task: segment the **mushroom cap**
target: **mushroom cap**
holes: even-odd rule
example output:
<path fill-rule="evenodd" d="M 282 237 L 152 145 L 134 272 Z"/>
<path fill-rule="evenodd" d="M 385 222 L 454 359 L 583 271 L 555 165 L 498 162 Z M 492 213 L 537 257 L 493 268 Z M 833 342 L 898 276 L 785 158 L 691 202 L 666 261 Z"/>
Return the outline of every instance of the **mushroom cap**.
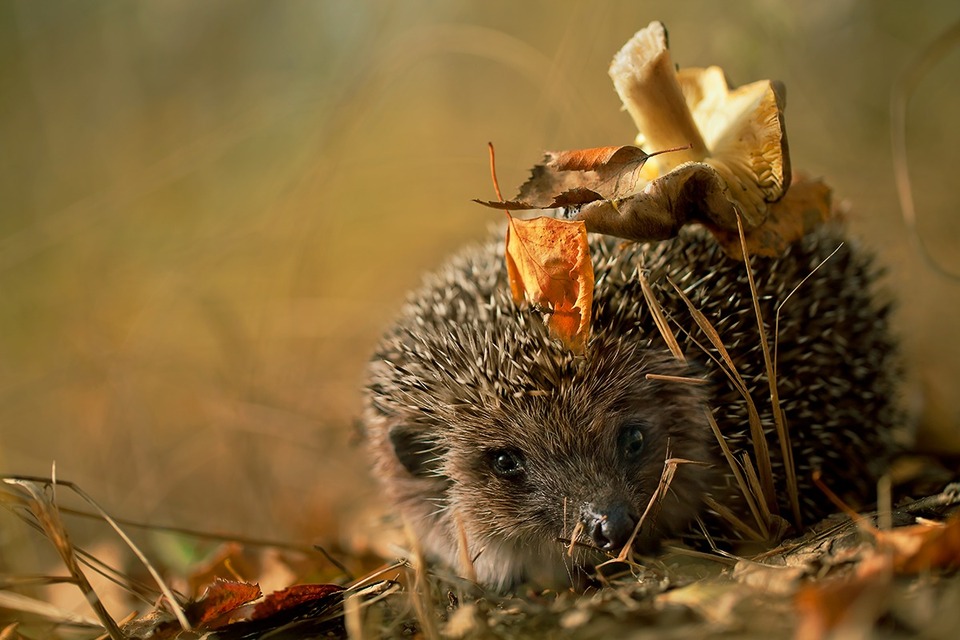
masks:
<path fill-rule="evenodd" d="M 740 203 L 747 227 L 757 226 L 766 218 L 767 204 L 779 200 L 790 186 L 791 172 L 783 112 L 785 104 L 785 89 L 781 83 L 769 80 L 757 81 L 731 90 L 722 69 L 716 66 L 704 68 L 686 68 L 678 71 L 678 79 L 689 109 L 710 153 L 703 161 L 715 168 L 726 180 L 731 193 Z"/>

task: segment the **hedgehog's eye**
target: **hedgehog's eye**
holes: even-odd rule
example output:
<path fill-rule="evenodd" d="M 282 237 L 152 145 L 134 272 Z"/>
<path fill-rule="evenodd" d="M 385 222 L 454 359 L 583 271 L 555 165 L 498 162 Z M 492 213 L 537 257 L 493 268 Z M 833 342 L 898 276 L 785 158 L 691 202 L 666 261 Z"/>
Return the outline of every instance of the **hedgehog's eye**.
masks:
<path fill-rule="evenodd" d="M 491 468 L 495 474 L 503 478 L 516 479 L 522 476 L 525 472 L 525 461 L 522 453 L 516 449 L 508 448 L 506 449 L 498 449 L 488 452 L 488 460 Z"/>
<path fill-rule="evenodd" d="M 636 459 L 643 453 L 644 447 L 644 435 L 645 425 L 639 422 L 631 421 L 621 429 L 618 442 L 619 450 L 630 460 Z"/>

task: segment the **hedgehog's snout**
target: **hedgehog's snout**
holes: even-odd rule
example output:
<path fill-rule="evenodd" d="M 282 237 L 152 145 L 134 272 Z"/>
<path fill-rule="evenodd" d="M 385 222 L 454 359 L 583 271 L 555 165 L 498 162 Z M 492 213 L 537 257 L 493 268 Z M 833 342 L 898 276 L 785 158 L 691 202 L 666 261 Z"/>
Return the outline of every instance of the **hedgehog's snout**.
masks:
<path fill-rule="evenodd" d="M 585 503 L 581 509 L 580 518 L 586 533 L 597 547 L 609 551 L 617 551 L 627 544 L 637 524 L 638 520 L 630 505 L 624 501 L 616 500 L 611 500 L 604 503 Z"/>

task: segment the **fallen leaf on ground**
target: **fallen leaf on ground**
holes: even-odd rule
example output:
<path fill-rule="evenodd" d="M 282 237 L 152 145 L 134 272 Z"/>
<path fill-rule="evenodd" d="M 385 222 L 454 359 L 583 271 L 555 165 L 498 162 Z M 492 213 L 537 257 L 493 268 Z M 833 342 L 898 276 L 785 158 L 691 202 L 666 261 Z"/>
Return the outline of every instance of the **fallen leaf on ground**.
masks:
<path fill-rule="evenodd" d="M 304 584 L 294 586 L 269 594 L 262 602 L 257 605 L 251 618 L 253 620 L 266 618 L 306 603 L 320 601 L 342 592 L 344 588 L 337 585 L 327 584 Z"/>
<path fill-rule="evenodd" d="M 187 605 L 185 611 L 189 620 L 194 626 L 202 628 L 211 626 L 214 622 L 236 610 L 246 604 L 261 597 L 261 590 L 257 584 L 217 579 L 214 583 L 207 587 L 202 596 L 197 600 Z"/>
<path fill-rule="evenodd" d="M 951 569 L 960 568 L 960 513 L 956 513 L 945 522 L 929 522 L 875 532 L 879 549 L 891 551 L 894 571 L 899 574 L 911 574 L 929 571 L 933 569 Z"/>
<path fill-rule="evenodd" d="M 810 583 L 800 589 L 794 598 L 795 609 L 799 617 L 795 639 L 800 640 L 817 640 L 828 637 L 863 637 L 886 609 L 888 593 L 892 582 L 892 566 L 888 554 L 874 553 L 869 555 L 860 563 L 852 576 Z"/>

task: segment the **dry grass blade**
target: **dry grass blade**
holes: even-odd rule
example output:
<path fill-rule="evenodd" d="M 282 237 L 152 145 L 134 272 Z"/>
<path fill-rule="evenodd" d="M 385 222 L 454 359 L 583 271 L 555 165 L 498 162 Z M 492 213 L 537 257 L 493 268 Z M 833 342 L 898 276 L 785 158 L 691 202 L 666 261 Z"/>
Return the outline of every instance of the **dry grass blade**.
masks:
<path fill-rule="evenodd" d="M 671 281 L 670 283 L 684 302 L 694 320 L 720 355 L 726 371 L 746 402 L 752 443 L 759 470 L 759 476 L 762 480 L 760 485 L 762 489 L 757 495 L 761 497 L 765 512 L 776 509 L 776 495 L 773 483 L 772 465 L 766 440 L 756 405 L 745 382 L 736 367 L 719 334 L 708 319 L 696 307 L 678 285 Z"/>
<path fill-rule="evenodd" d="M 754 529 L 741 519 L 735 515 L 733 511 L 718 502 L 708 495 L 703 497 L 704 504 L 715 512 L 735 529 L 751 540 L 760 542 L 766 540 L 764 536 Z"/>
<path fill-rule="evenodd" d="M 0 591 L 0 609 L 7 609 L 40 616 L 57 623 L 88 627 L 92 629 L 102 629 L 103 625 L 100 621 L 61 608 L 49 603 L 29 597 L 19 593 Z"/>
<path fill-rule="evenodd" d="M 842 241 L 838 246 L 800 281 L 778 305 L 775 315 L 774 336 L 774 347 L 773 360 L 774 376 L 778 375 L 778 349 L 779 327 L 780 313 L 782 309 L 795 293 L 822 267 L 831 259 L 835 256 L 840 249 L 845 245 Z"/>
<path fill-rule="evenodd" d="M 140 561 L 150 574 L 163 594 L 179 623 L 184 630 L 190 630 L 191 626 L 187 620 L 181 606 L 171 590 L 144 554 L 106 511 L 90 496 L 74 483 L 52 478 L 43 478 L 21 476 L 4 478 L 8 484 L 32 485 L 62 486 L 69 489 L 94 509 L 99 516 L 112 527 L 117 534 Z M 75 563 L 77 558 L 71 551 L 71 557 Z M 112 632 L 110 637 L 122 637 L 122 634 L 115 636 Z M 59 514 L 56 519 L 59 523 Z M 68 563 L 68 569 L 72 570 Z"/>
<path fill-rule="evenodd" d="M 738 214 L 737 222 L 746 273 L 751 292 L 751 296 L 758 326 L 759 338 L 766 369 L 774 421 L 780 444 L 784 473 L 786 477 L 788 497 L 790 502 L 794 524 L 798 527 L 802 526 L 802 522 L 799 504 L 799 494 L 792 450 L 782 409 L 780 405 L 775 366 L 772 360 L 752 269 L 750 263 L 749 253 L 744 232 L 742 221 Z"/>
<path fill-rule="evenodd" d="M 708 383 L 708 380 L 703 378 L 697 378 L 681 376 L 675 376 L 649 373 L 644 377 L 649 380 L 656 380 L 670 382 L 675 382 L 684 384 L 699 385 L 704 385 Z"/>
<path fill-rule="evenodd" d="M 468 538 L 465 528 L 458 512 L 454 512 L 454 516 L 458 537 L 458 546 L 461 574 L 463 577 L 472 582 L 477 582 L 476 570 L 469 551 Z"/>
<path fill-rule="evenodd" d="M 359 589 L 352 587 L 344 591 L 343 612 L 347 636 L 352 639 L 361 639 L 365 637 L 378 637 L 376 620 L 370 620 L 368 612 L 366 623 L 363 613 L 364 609 L 368 609 L 374 604 L 400 591 L 400 585 L 392 581 L 382 581 Z M 374 629 L 373 633 L 368 634 L 363 631 L 367 629 Z"/>
<path fill-rule="evenodd" d="M 761 488 L 759 479 L 757 476 L 756 471 L 751 462 L 748 454 L 745 451 L 742 456 L 742 465 L 746 476 L 746 480 L 751 491 L 753 491 L 755 495 L 760 495 Z M 766 529 L 769 536 L 772 523 L 772 519 L 767 513 L 768 523 Z"/>
<path fill-rule="evenodd" d="M 54 499 L 43 489 L 53 487 L 55 482 L 24 478 L 9 478 L 4 478 L 5 483 L 22 488 L 32 499 L 29 506 L 45 534 L 60 556 L 67 570 L 93 610 L 101 624 L 111 638 L 121 640 L 124 636 L 116 622 L 111 616 L 81 569 L 76 554 L 61 520 Z"/>
<path fill-rule="evenodd" d="M 427 563 L 418 539 L 407 521 L 404 526 L 415 564 L 413 568 L 413 580 L 408 580 L 408 584 L 412 584 L 412 604 L 423 636 L 429 640 L 440 638 L 437 627 L 434 606 L 435 602 L 430 593 L 430 582 L 427 570 Z"/>
<path fill-rule="evenodd" d="M 688 464 L 703 465 L 703 462 L 670 457 L 669 445 L 668 443 L 667 455 L 657 488 L 651 497 L 643 513 L 637 523 L 630 537 L 615 560 L 622 562 L 626 562 L 634 542 L 648 516 L 655 505 L 659 505 L 669 489 L 679 464 Z"/>
<path fill-rule="evenodd" d="M 675 335 L 670 328 L 659 304 L 655 297 L 647 279 L 642 270 L 638 268 L 637 273 L 637 277 L 641 286 L 642 292 L 650 310 L 656 325 L 671 352 L 678 361 L 685 362 L 685 358 L 681 350 Z"/>
<path fill-rule="evenodd" d="M 761 510 L 761 505 L 763 505 L 762 496 L 756 495 L 751 491 L 750 487 L 745 479 L 740 467 L 721 432 L 715 418 L 709 409 L 704 409 L 705 414 L 708 421 L 740 490 L 761 532 L 759 536 L 763 538 L 769 534 L 768 524 L 769 520 Z"/>

